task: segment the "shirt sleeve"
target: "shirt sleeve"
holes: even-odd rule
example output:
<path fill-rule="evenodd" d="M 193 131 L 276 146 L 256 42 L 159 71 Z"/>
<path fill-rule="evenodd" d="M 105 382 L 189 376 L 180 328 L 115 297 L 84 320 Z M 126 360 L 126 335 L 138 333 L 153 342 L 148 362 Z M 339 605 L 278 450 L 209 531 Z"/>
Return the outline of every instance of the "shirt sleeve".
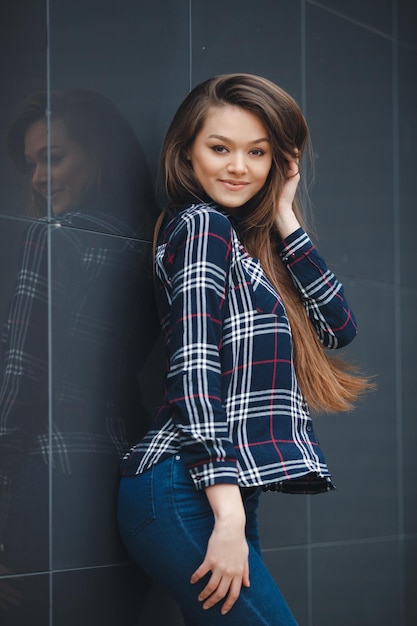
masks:
<path fill-rule="evenodd" d="M 231 257 L 232 227 L 226 216 L 206 208 L 200 208 L 182 215 L 168 243 L 165 254 L 165 268 L 171 283 L 171 334 L 168 344 L 169 368 L 167 378 L 167 398 L 173 410 L 173 419 L 180 434 L 182 455 L 197 489 L 201 489 L 217 483 L 237 484 L 237 467 L 235 450 L 230 439 L 226 413 L 222 401 L 222 387 L 220 353 L 222 337 L 222 321 Z"/>
<path fill-rule="evenodd" d="M 278 251 L 291 276 L 294 283 L 300 294 L 307 313 L 315 328 L 321 342 L 327 348 L 333 349 L 340 348 L 350 343 L 357 334 L 357 326 L 355 317 L 344 295 L 343 286 L 327 266 L 324 260 L 313 245 L 307 234 L 300 228 L 286 238 L 278 247 Z"/>

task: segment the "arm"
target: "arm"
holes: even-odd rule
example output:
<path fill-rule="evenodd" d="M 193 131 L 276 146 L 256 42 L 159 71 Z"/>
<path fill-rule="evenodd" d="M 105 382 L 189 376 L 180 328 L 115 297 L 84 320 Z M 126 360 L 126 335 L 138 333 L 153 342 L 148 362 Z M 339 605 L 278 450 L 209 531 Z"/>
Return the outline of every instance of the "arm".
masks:
<path fill-rule="evenodd" d="M 333 349 L 343 347 L 352 341 L 356 335 L 357 327 L 355 318 L 344 296 L 343 286 L 328 268 L 324 260 L 319 254 L 306 234 L 302 229 L 292 209 L 292 204 L 299 180 L 298 166 L 294 161 L 290 161 L 288 181 L 284 186 L 276 211 L 276 223 L 277 229 L 283 241 L 278 247 L 278 251 L 291 276 L 293 282 L 301 296 L 306 312 L 314 326 L 320 340 L 325 347 Z"/>
<path fill-rule="evenodd" d="M 222 384 L 220 350 L 222 340 L 223 308 L 226 296 L 227 278 L 230 263 L 232 230 L 229 220 L 219 213 L 202 208 L 188 213 L 182 218 L 169 239 L 164 258 L 164 268 L 169 279 L 171 300 L 168 343 L 169 369 L 166 382 L 167 399 L 172 409 L 172 418 L 180 435 L 183 457 L 197 489 L 203 489 L 217 483 L 237 484 L 237 469 L 236 456 L 233 444 L 229 437 L 229 427 L 222 399 Z"/>
<path fill-rule="evenodd" d="M 237 485 L 218 484 L 206 489 L 206 494 L 214 514 L 215 524 L 208 545 L 204 560 L 191 577 L 191 583 L 196 583 L 209 572 L 212 572 L 209 581 L 198 597 L 203 604 L 203 609 L 208 609 L 228 595 L 221 609 L 221 614 L 226 614 L 232 607 L 239 596 L 242 584 L 249 588 L 248 546 L 245 535 L 245 514 L 239 488 Z"/>

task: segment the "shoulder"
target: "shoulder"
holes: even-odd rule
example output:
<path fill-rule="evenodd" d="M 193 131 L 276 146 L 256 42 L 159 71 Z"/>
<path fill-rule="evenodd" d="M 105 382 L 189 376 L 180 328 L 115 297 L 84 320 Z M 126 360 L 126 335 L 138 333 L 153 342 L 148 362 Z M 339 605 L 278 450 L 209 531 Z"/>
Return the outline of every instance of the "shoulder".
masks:
<path fill-rule="evenodd" d="M 158 246 L 159 254 L 166 259 L 169 259 L 169 265 L 177 259 L 180 263 L 186 263 L 202 261 L 218 264 L 223 263 L 228 263 L 231 255 L 233 235 L 233 227 L 228 217 L 214 206 L 205 204 L 195 204 L 176 211 L 166 225 L 160 246 Z"/>
<path fill-rule="evenodd" d="M 193 204 L 179 211 L 174 218 L 177 229 L 195 227 L 208 229 L 211 231 L 230 232 L 232 227 L 230 221 L 225 213 L 223 213 L 217 205 L 207 204 Z"/>
<path fill-rule="evenodd" d="M 166 243 L 171 243 L 198 238 L 219 238 L 229 245 L 231 241 L 233 232 L 233 227 L 227 215 L 220 210 L 217 205 L 203 204 L 194 204 L 176 211 L 169 221 L 164 229 L 164 239 Z"/>

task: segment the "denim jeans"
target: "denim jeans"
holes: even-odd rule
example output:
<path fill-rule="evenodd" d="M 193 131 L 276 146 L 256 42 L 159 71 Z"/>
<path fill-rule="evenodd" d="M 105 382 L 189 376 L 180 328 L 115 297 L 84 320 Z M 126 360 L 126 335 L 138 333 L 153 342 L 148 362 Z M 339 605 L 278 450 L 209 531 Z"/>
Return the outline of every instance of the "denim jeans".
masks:
<path fill-rule="evenodd" d="M 238 600 L 226 615 L 221 615 L 220 610 L 224 600 L 207 610 L 203 610 L 197 596 L 206 584 L 210 574 L 194 585 L 190 584 L 191 575 L 203 561 L 214 523 L 213 515 L 204 491 L 197 491 L 180 456 L 176 455 L 154 466 L 143 474 L 131 477 L 123 477 L 120 482 L 118 504 L 118 521 L 122 538 L 132 558 L 140 567 L 169 591 L 181 607 L 187 626 L 298 626 L 282 595 L 263 562 L 258 537 L 256 513 L 260 489 L 241 489 L 246 513 L 246 533 L 249 549 L 249 560 L 250 588 L 242 587 Z"/>

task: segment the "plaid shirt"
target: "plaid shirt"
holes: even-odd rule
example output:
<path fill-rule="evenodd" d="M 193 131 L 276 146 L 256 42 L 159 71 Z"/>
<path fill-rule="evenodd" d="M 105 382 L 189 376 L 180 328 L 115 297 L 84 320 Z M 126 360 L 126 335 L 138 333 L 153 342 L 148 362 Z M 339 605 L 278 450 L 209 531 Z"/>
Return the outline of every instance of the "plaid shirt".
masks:
<path fill-rule="evenodd" d="M 174 215 L 164 229 L 156 254 L 156 292 L 163 332 L 166 340 L 168 362 L 164 399 L 150 431 L 125 457 L 122 463 L 122 475 L 133 475 L 144 471 L 170 455 L 181 453 L 197 489 L 220 483 L 234 483 L 243 487 L 272 484 L 274 490 L 316 492 L 332 488 L 326 463 L 315 435 L 308 408 L 299 388 L 293 362 L 291 331 L 282 300 L 264 273 L 259 261 L 248 254 L 241 243 L 230 219 L 213 205 L 194 205 Z M 303 230 L 299 229 L 280 244 L 277 251 L 287 268 L 322 343 L 328 348 L 338 348 L 350 342 L 356 334 L 355 320 L 343 295 L 343 287 L 326 265 Z"/>

